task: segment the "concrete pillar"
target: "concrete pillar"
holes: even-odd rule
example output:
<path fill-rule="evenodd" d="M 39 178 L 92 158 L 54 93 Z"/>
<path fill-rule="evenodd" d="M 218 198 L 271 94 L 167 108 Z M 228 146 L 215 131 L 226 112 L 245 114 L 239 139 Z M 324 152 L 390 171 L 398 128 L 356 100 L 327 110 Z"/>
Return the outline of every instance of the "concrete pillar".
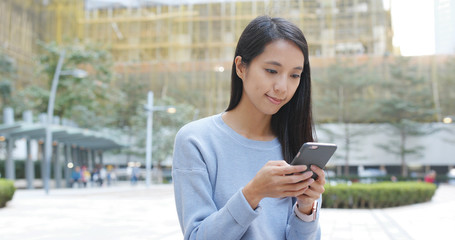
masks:
<path fill-rule="evenodd" d="M 28 110 L 24 111 L 22 115 L 23 115 L 23 121 L 26 123 L 31 123 L 29 124 L 33 123 L 33 116 L 32 112 L 33 111 Z"/>
<path fill-rule="evenodd" d="M 5 178 L 12 180 L 15 180 L 15 164 L 13 158 L 13 151 L 14 147 L 15 139 L 11 137 L 7 137 L 6 140 L 6 147 L 7 153 L 6 151 L 5 172 Z M 3 109 L 3 123 L 7 125 L 12 124 L 14 124 L 14 111 L 11 107 L 7 107 Z"/>
<path fill-rule="evenodd" d="M 336 172 L 337 176 L 341 176 L 343 174 L 342 170 L 342 166 L 341 165 L 337 165 L 336 167 L 337 173 Z"/>
<path fill-rule="evenodd" d="M 5 176 L 6 178 L 11 180 L 15 180 L 15 164 L 13 158 L 13 151 L 15 139 L 10 137 L 11 138 L 6 139 L 7 149 L 7 155 L 5 165 Z"/>
<path fill-rule="evenodd" d="M 85 165 L 84 156 L 84 150 L 80 148 L 77 148 L 78 158 L 78 159 L 80 166 L 81 166 Z"/>
<path fill-rule="evenodd" d="M 425 169 L 424 172 L 425 174 L 429 172 L 431 169 L 430 165 L 425 165 Z"/>
<path fill-rule="evenodd" d="M 83 166 L 85 164 L 84 159 L 83 150 L 81 148 L 77 148 L 77 154 L 78 152 L 77 156 L 78 154 L 78 160 L 80 164 L 80 166 Z"/>
<path fill-rule="evenodd" d="M 45 159 L 44 146 L 44 142 L 40 140 L 38 145 L 40 156 L 41 154 L 41 160 L 40 158 L 41 164 L 40 163 L 41 170 L 40 168 L 41 175 L 41 179 L 43 183 L 43 188 L 44 186 L 45 169 Z"/>
<path fill-rule="evenodd" d="M 99 155 L 99 162 L 100 166 L 104 166 L 103 161 L 103 151 L 101 150 L 98 151 Z"/>
<path fill-rule="evenodd" d="M 78 159 L 77 156 L 77 148 L 76 146 L 72 146 L 71 149 L 71 155 L 72 161 L 74 165 L 74 167 L 79 165 Z"/>
<path fill-rule="evenodd" d="M 89 160 L 88 167 L 89 171 L 93 171 L 94 167 L 95 165 L 96 167 L 95 156 L 94 150 L 87 150 L 90 151 Z"/>
<path fill-rule="evenodd" d="M 83 149 L 82 151 L 83 159 L 84 164 L 83 165 L 87 167 L 88 167 L 89 163 L 88 155 L 88 151 L 87 149 Z"/>
<path fill-rule="evenodd" d="M 35 176 L 34 175 L 34 164 L 31 158 L 31 141 L 32 140 L 28 139 L 26 141 L 26 155 L 27 155 L 25 167 L 25 172 L 27 185 L 27 189 L 32 189 L 34 188 L 34 184 L 33 184 Z"/>
<path fill-rule="evenodd" d="M 71 146 L 68 144 L 67 144 L 63 146 L 64 148 L 65 164 L 64 169 L 64 173 L 66 185 L 66 187 L 71 187 L 71 171 L 72 169 L 68 167 L 68 164 L 71 162 L 70 159 Z"/>
<path fill-rule="evenodd" d="M 59 144 L 58 143 L 53 146 L 53 152 L 54 170 L 54 177 L 55 183 L 56 188 L 61 188 L 62 172 L 60 160 L 59 148 Z"/>
<path fill-rule="evenodd" d="M 81 167 L 85 165 L 84 156 L 84 150 L 80 149 L 82 148 L 77 148 L 77 152 L 78 158 L 79 166 L 81 166 Z"/>
<path fill-rule="evenodd" d="M 79 147 L 77 147 L 75 148 L 76 152 L 76 157 L 77 161 L 78 165 L 77 163 L 78 166 L 82 166 L 83 162 L 82 161 L 81 155 L 81 151 Z"/>
<path fill-rule="evenodd" d="M 3 123 L 7 125 L 12 124 L 14 124 L 14 111 L 11 107 L 7 107 L 3 109 Z"/>

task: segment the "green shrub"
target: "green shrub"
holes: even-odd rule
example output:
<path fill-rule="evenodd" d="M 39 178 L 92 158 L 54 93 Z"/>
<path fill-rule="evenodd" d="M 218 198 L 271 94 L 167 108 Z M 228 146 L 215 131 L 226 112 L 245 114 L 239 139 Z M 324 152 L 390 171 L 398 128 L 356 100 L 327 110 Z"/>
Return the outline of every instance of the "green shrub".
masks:
<path fill-rule="evenodd" d="M 8 201 L 10 201 L 13 197 L 14 193 L 16 189 L 14 186 L 14 182 L 10 180 L 2 179 L 0 179 L 0 208 L 4 207 Z"/>
<path fill-rule="evenodd" d="M 369 184 L 355 183 L 350 185 L 344 184 L 340 184 L 332 186 L 328 184 L 325 187 L 325 191 L 322 198 L 323 200 L 322 207 L 329 208 L 382 208 L 400 206 L 429 201 L 433 196 L 436 190 L 436 185 L 422 182 L 382 182 L 380 183 Z"/>

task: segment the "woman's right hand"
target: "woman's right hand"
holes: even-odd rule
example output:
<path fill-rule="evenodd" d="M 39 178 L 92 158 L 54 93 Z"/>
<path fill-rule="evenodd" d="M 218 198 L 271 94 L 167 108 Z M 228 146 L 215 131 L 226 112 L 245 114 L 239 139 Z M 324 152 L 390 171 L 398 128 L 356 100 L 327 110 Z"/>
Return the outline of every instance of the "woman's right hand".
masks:
<path fill-rule="evenodd" d="M 252 208 L 252 209 L 256 209 L 261 200 L 266 197 L 278 198 L 285 197 L 295 197 L 304 194 L 310 184 L 315 181 L 310 177 L 314 174 L 310 171 L 303 173 L 307 168 L 305 165 L 290 165 L 282 159 L 278 161 L 269 161 L 262 167 L 251 181 L 244 187 L 242 191 L 246 199 Z"/>

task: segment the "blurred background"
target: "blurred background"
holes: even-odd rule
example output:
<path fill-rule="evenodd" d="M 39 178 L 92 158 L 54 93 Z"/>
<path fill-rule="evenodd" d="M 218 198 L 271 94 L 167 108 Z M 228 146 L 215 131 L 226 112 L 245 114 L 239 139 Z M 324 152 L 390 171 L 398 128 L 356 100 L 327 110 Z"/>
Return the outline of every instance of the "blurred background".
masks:
<path fill-rule="evenodd" d="M 330 178 L 370 181 L 385 179 L 423 179 L 427 173 L 436 173 L 439 182 L 448 182 L 455 174 L 455 126 L 452 122 L 455 115 L 455 0 L 237 0 L 22 0 L 1 0 L 0 5 L 0 97 L 0 176 L 15 180 L 17 188 L 43 188 L 42 175 L 52 177 L 51 187 L 71 187 L 76 166 L 89 173 L 84 181 L 95 185 L 101 179 L 101 185 L 122 181 L 145 180 L 149 174 L 146 167 L 152 165 L 152 182 L 169 182 L 174 138 L 178 129 L 188 122 L 225 111 L 230 97 L 230 76 L 236 43 L 244 27 L 256 16 L 264 14 L 289 19 L 303 30 L 309 45 L 313 85 L 313 107 L 318 141 L 338 143 L 339 148 L 327 167 Z M 46 145 L 49 129 L 53 140 Z"/>

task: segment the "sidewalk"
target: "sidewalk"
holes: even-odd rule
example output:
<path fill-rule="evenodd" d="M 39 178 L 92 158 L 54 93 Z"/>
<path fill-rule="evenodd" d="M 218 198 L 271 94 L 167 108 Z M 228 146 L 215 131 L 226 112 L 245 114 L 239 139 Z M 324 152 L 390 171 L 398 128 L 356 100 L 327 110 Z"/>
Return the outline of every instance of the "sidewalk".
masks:
<path fill-rule="evenodd" d="M 451 185 L 441 185 L 433 198 L 430 202 L 392 208 L 367 210 L 345 209 L 323 209 L 321 215 L 322 239 L 330 239 L 334 240 L 349 239 L 395 239 L 404 240 L 413 239 L 417 240 L 440 239 L 455 239 L 455 234 L 454 230 L 455 222 L 455 186 Z"/>
<path fill-rule="evenodd" d="M 107 188 L 67 189 L 50 189 L 49 195 L 44 194 L 44 190 L 17 190 L 12 201 L 8 203 L 6 208 L 0 209 L 0 238 L 5 240 L 16 239 L 142 239 L 170 240 L 182 239 L 174 204 L 172 185 L 153 185 L 152 187 L 123 185 Z M 437 191 L 435 196 L 431 202 L 395 208 L 368 210 L 336 209 L 322 209 L 321 215 L 322 239 L 336 240 L 349 239 L 453 239 L 453 226 L 455 226 L 455 186 L 441 185 Z"/>

